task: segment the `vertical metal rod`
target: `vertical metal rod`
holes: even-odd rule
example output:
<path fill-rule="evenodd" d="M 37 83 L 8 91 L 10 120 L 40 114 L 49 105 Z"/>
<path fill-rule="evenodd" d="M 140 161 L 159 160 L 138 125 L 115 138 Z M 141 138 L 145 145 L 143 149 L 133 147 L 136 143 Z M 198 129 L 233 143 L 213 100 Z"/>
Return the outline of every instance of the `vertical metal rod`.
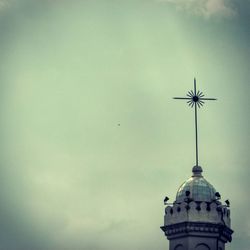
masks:
<path fill-rule="evenodd" d="M 194 94 L 196 97 L 196 78 L 194 78 Z"/>
<path fill-rule="evenodd" d="M 195 103 L 195 127 L 196 141 L 196 166 L 198 166 L 198 132 L 197 129 L 198 131 L 197 125 L 198 127 L 197 122 L 197 103 Z"/>
<path fill-rule="evenodd" d="M 197 121 L 197 102 L 195 102 L 195 127 L 196 143 L 196 166 L 198 166 L 198 131 L 196 130 L 198 130 L 197 126 L 198 128 Z M 194 93 L 195 97 L 197 95 L 196 90 L 196 78 L 194 78 Z"/>

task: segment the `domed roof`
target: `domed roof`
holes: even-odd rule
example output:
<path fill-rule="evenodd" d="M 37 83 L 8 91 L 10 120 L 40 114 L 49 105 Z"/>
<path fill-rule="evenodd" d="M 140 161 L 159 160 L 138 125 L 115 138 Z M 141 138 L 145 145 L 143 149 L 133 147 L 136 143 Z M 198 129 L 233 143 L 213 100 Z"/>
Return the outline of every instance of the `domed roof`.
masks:
<path fill-rule="evenodd" d="M 198 201 L 211 202 L 217 199 L 215 195 L 216 191 L 214 187 L 201 175 L 202 169 L 200 166 L 196 166 L 194 167 L 193 168 L 193 176 L 183 183 L 180 187 L 177 192 L 176 199 L 176 203 L 182 202 L 187 200 L 185 199 L 189 198 L 194 201 Z M 187 197 L 186 192 L 187 191 L 191 192 L 190 193 L 188 197 Z"/>

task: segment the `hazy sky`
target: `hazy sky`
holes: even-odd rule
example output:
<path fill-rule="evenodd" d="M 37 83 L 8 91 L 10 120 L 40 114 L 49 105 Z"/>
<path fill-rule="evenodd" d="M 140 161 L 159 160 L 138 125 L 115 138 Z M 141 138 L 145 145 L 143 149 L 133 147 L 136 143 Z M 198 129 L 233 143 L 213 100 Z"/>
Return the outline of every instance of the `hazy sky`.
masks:
<path fill-rule="evenodd" d="M 191 174 L 191 170 L 195 162 L 194 147 L 194 122 L 193 112 L 185 102 L 173 100 L 173 96 L 185 95 L 193 86 L 193 79 L 196 75 L 198 87 L 209 97 L 217 97 L 219 101 L 206 103 L 199 113 L 200 161 L 205 177 L 221 194 L 224 200 L 229 198 L 231 202 L 232 227 L 235 232 L 228 250 L 249 250 L 250 240 L 250 201 L 249 197 L 250 159 L 249 149 L 250 145 L 250 83 L 249 79 L 250 65 L 250 0 L 32 0 L 0 0 L 0 7 L 0 129 L 0 173 L 1 178 L 0 199 L 0 250 L 60 250 L 64 249 L 101 250 L 168 250 L 168 242 L 160 228 L 163 224 L 164 209 L 163 200 L 165 194 L 174 200 L 178 188 Z"/>

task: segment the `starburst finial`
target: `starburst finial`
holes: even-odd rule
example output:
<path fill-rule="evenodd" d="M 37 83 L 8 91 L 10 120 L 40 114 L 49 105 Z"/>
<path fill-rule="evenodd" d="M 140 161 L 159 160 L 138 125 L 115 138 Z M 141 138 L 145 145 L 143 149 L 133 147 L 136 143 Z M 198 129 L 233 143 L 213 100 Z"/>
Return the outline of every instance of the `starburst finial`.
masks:
<path fill-rule="evenodd" d="M 197 115 L 197 106 L 199 108 L 203 106 L 205 102 L 203 101 L 208 100 L 218 100 L 215 98 L 205 98 L 203 92 L 199 91 L 196 90 L 196 78 L 194 78 L 194 90 L 190 90 L 186 95 L 188 97 L 174 97 L 174 99 L 188 100 L 187 101 L 188 105 L 192 108 L 195 107 L 195 125 L 196 143 L 196 166 L 198 166 L 198 134 Z"/>

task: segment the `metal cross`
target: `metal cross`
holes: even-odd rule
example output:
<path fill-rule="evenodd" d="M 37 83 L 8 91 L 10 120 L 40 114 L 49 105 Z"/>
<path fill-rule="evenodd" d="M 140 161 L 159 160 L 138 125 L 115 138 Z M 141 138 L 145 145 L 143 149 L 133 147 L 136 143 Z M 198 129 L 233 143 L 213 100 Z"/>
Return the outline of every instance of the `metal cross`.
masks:
<path fill-rule="evenodd" d="M 195 107 L 195 128 L 196 146 L 196 166 L 198 166 L 198 133 L 197 116 L 197 105 L 199 109 L 201 107 L 204 105 L 204 101 L 207 100 L 218 100 L 214 98 L 205 98 L 203 93 L 200 90 L 196 91 L 196 80 L 194 77 L 194 90 L 188 91 L 187 95 L 186 96 L 188 97 L 174 97 L 173 99 L 189 100 L 187 102 L 190 107 Z"/>

